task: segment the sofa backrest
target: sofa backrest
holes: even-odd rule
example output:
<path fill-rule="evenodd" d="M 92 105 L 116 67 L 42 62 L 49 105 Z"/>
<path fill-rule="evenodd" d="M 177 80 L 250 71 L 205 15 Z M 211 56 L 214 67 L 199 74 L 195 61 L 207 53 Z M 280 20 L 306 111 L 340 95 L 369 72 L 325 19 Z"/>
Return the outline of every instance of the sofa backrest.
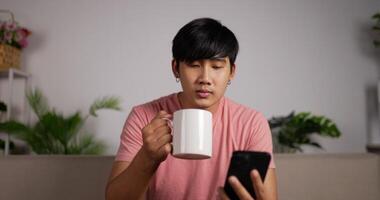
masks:
<path fill-rule="evenodd" d="M 315 155 L 295 154 L 294 155 L 288 154 L 283 155 L 279 154 L 276 158 L 277 167 L 279 199 L 284 200 L 373 200 L 380 200 L 380 156 L 375 154 L 319 154 Z"/>
<path fill-rule="evenodd" d="M 0 158 L 0 200 L 22 200 L 27 199 L 50 200 L 99 200 L 104 199 L 104 193 L 105 187 L 114 157 L 110 156 L 9 156 Z M 303 154 L 276 154 L 275 159 L 277 169 L 279 200 L 338 200 L 357 199 L 380 200 L 380 156 L 372 154 L 321 154 L 317 155 Z"/>
<path fill-rule="evenodd" d="M 113 156 L 9 156 L 5 157 L 0 157 L 0 200 L 90 200 L 105 199 L 104 192 L 109 173 L 111 169 L 113 160 Z"/>

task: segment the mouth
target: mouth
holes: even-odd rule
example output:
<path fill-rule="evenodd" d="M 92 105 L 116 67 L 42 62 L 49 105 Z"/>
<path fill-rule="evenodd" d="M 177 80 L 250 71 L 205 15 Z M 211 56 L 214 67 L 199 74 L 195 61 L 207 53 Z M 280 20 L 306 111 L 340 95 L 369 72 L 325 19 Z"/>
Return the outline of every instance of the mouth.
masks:
<path fill-rule="evenodd" d="M 209 97 L 212 93 L 213 92 L 209 90 L 205 90 L 201 89 L 203 90 L 196 90 L 197 96 L 200 98 L 205 98 Z"/>

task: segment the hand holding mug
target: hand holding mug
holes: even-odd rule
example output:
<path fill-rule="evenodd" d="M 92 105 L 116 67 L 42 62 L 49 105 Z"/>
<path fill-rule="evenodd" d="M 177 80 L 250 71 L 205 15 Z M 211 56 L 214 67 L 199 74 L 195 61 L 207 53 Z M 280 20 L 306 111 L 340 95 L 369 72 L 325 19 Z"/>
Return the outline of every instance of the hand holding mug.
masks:
<path fill-rule="evenodd" d="M 164 111 L 160 111 L 153 120 L 142 129 L 142 133 L 143 141 L 142 149 L 147 157 L 151 160 L 158 163 L 164 161 L 172 149 L 171 143 L 172 141 L 171 129 L 168 125 L 166 119 L 171 118 L 171 115 Z"/>

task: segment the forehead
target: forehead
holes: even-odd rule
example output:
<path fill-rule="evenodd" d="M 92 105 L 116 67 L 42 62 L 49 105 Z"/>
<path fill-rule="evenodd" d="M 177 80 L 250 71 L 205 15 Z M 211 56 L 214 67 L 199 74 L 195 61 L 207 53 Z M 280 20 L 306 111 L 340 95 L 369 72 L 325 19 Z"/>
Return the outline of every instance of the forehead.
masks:
<path fill-rule="evenodd" d="M 188 63 L 198 62 L 203 63 L 212 62 L 216 62 L 224 64 L 229 64 L 230 62 L 229 63 L 229 58 L 227 57 L 224 57 L 220 58 L 216 58 L 200 59 L 189 62 Z"/>

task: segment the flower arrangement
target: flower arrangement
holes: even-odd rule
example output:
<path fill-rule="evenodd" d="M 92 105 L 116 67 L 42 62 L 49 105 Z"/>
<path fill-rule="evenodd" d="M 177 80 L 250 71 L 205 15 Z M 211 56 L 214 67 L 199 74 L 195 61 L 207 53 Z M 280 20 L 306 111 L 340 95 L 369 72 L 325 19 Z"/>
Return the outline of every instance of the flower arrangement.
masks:
<path fill-rule="evenodd" d="M 17 22 L 13 21 L 0 21 L 0 44 L 7 44 L 21 50 L 22 49 L 28 46 L 27 37 L 32 33 L 27 29 L 19 26 Z"/>

